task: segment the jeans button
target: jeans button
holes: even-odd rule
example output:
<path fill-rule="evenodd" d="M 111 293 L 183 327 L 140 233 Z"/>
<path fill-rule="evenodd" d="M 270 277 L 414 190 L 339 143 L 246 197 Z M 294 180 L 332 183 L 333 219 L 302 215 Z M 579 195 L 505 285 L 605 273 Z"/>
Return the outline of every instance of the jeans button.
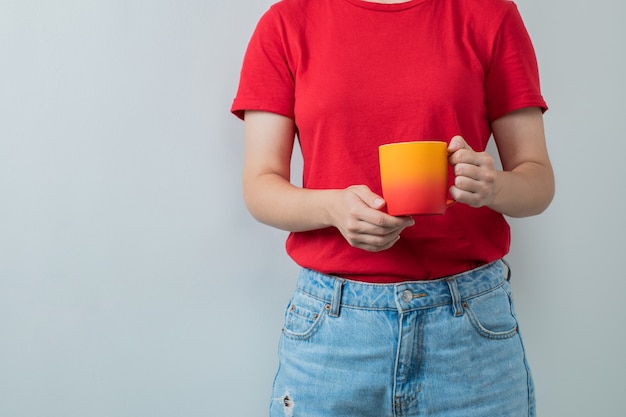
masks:
<path fill-rule="evenodd" d="M 407 303 L 411 302 L 413 299 L 413 295 L 411 291 L 407 289 L 408 290 L 404 290 L 401 295 L 402 300 Z"/>

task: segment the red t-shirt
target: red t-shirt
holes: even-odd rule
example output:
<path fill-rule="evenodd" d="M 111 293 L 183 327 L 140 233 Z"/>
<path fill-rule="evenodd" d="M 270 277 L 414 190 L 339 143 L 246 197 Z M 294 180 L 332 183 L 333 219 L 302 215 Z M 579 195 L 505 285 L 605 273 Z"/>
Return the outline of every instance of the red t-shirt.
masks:
<path fill-rule="evenodd" d="M 259 22 L 245 55 L 239 88 L 231 110 L 241 118 L 246 110 L 261 110 L 277 113 L 294 119 L 304 159 L 303 187 L 311 189 L 341 189 L 363 183 L 381 195 L 377 147 L 384 143 L 425 139 L 449 140 L 455 135 L 462 135 L 474 150 L 483 151 L 491 135 L 490 122 L 515 109 L 533 106 L 547 108 L 540 92 L 538 71 L 533 47 L 515 4 L 505 0 L 413 0 L 403 3 L 383 4 L 354 0 L 284 0 L 271 7 Z M 432 279 L 465 271 L 500 258 L 509 251 L 509 226 L 502 215 L 488 208 L 475 209 L 463 204 L 455 204 L 444 215 L 415 217 L 416 225 L 403 231 L 399 241 L 389 250 L 372 253 L 350 246 L 335 227 L 291 234 L 287 241 L 287 252 L 299 265 L 325 273 L 368 282 L 391 282 Z"/>

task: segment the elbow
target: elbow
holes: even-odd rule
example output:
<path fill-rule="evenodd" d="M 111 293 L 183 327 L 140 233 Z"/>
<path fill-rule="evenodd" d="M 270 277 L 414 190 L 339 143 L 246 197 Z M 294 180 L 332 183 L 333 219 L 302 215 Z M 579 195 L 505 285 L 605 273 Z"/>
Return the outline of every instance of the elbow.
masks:
<path fill-rule="evenodd" d="M 538 212 L 535 214 L 540 214 L 544 212 L 549 207 L 553 200 L 556 192 L 555 177 L 551 166 L 548 166 L 543 185 L 541 188 L 543 191 L 540 203 Z"/>
<path fill-rule="evenodd" d="M 249 213 L 258 221 L 262 222 L 262 216 L 259 208 L 258 197 L 259 199 L 258 191 L 258 187 L 256 187 L 248 181 L 244 180 L 242 183 L 242 195 L 243 201 Z"/>
<path fill-rule="evenodd" d="M 545 176 L 544 181 L 534 187 L 535 192 L 530 194 L 531 196 L 528 201 L 528 204 L 522 204 L 517 208 L 520 210 L 513 210 L 506 214 L 510 217 L 517 218 L 521 218 L 535 216 L 541 214 L 546 211 L 554 199 L 556 187 L 553 174 L 550 171 L 550 174 Z"/>
<path fill-rule="evenodd" d="M 556 190 L 555 189 L 554 179 L 553 178 L 551 182 L 548 187 L 547 185 L 546 188 L 545 195 L 544 195 L 540 205 L 539 204 L 538 210 L 536 214 L 540 214 L 547 210 L 548 208 L 551 204 L 554 198 Z"/>

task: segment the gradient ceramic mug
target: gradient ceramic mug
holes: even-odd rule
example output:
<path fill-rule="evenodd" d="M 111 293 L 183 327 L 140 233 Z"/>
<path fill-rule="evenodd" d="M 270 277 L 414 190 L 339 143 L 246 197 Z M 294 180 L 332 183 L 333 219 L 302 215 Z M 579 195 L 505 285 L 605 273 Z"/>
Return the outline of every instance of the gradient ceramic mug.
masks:
<path fill-rule="evenodd" d="M 455 202 L 448 199 L 448 171 L 449 167 L 446 141 L 423 141 L 403 142 L 380 145 L 379 150 L 380 171 L 383 196 L 387 204 L 387 212 L 393 216 L 408 215 L 420 215 L 443 214 L 448 206 Z"/>

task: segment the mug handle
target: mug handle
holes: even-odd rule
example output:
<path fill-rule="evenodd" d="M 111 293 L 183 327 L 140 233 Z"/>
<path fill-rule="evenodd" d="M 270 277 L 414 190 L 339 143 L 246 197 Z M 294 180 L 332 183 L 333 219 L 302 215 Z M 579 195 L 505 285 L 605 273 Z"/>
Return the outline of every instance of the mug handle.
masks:
<path fill-rule="evenodd" d="M 457 203 L 457 201 L 451 198 L 451 195 L 450 198 L 447 198 L 446 203 L 446 208 L 447 208 Z M 450 186 L 448 189 L 448 195 L 450 195 Z M 449 163 L 449 167 L 453 167 L 450 165 Z M 454 172 L 453 170 L 452 168 L 452 172 Z M 452 175 L 454 175 L 453 173 Z"/>
<path fill-rule="evenodd" d="M 448 189 L 448 197 L 445 204 L 446 208 L 447 208 L 457 203 L 457 201 L 451 198 L 450 191 L 450 186 Z"/>

